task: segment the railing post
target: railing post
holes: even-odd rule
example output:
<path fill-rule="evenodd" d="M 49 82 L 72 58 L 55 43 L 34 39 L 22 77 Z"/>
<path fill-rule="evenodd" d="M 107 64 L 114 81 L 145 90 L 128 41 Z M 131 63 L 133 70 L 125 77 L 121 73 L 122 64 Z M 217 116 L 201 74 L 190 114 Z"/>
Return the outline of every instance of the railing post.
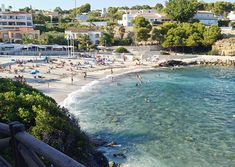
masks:
<path fill-rule="evenodd" d="M 25 131 L 25 129 L 24 125 L 16 121 L 11 123 L 10 122 L 9 127 L 11 135 L 11 144 L 13 155 L 14 161 L 15 161 L 14 163 L 15 167 L 26 167 L 27 165 L 26 166 L 25 162 L 18 149 L 18 144 L 20 143 L 16 140 L 15 135 L 16 134 L 19 132 L 21 132 Z"/>

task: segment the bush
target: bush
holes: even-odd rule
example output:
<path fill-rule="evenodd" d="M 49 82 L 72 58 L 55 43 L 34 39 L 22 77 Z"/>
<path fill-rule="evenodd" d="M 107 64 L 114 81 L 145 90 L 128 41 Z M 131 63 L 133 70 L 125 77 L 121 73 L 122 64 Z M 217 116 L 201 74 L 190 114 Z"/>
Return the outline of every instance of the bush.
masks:
<path fill-rule="evenodd" d="M 232 28 L 235 28 L 235 22 L 231 22 L 230 25 Z"/>
<path fill-rule="evenodd" d="M 209 55 L 219 55 L 219 52 L 216 50 L 212 50 L 207 53 Z"/>
<path fill-rule="evenodd" d="M 92 146 L 84 132 L 81 131 L 76 120 L 73 116 L 69 114 L 67 110 L 58 106 L 54 99 L 47 96 L 35 89 L 25 84 L 18 82 L 14 82 L 8 79 L 0 78 L 0 104 L 1 108 L 0 113 L 0 122 L 7 123 L 14 121 L 18 121 L 24 124 L 26 128 L 26 131 L 30 133 L 39 139 L 61 151 L 80 162 L 87 166 L 90 166 L 88 158 L 94 156 L 95 152 L 92 147 Z M 0 150 L 0 154 L 1 153 L 6 150 Z"/>
<path fill-rule="evenodd" d="M 132 39 L 126 38 L 122 39 L 118 38 L 114 38 L 114 45 L 117 46 L 125 46 L 133 44 L 132 43 Z"/>
<path fill-rule="evenodd" d="M 219 20 L 218 22 L 218 26 L 221 27 L 228 27 L 230 22 L 229 20 Z"/>
<path fill-rule="evenodd" d="M 118 53 L 129 53 L 129 52 L 126 48 L 122 47 L 120 47 L 116 49 L 115 52 Z"/>

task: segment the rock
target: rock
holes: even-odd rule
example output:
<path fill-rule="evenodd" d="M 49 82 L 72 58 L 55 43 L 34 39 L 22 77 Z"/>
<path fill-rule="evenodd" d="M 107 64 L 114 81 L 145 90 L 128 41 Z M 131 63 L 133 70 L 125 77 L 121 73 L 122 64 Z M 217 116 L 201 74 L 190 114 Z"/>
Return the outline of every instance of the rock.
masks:
<path fill-rule="evenodd" d="M 91 143 L 96 147 L 98 147 L 106 145 L 108 143 L 106 141 L 99 139 L 90 139 Z"/>
<path fill-rule="evenodd" d="M 115 153 L 112 155 L 115 157 L 125 158 L 127 157 L 123 154 L 125 153 L 119 152 Z"/>
<path fill-rule="evenodd" d="M 109 167 L 115 167 L 115 163 L 112 161 L 109 162 Z"/>
<path fill-rule="evenodd" d="M 212 46 L 212 50 L 217 51 L 219 55 L 226 56 L 235 56 L 235 38 L 226 38 L 228 39 L 223 39 L 219 41 L 218 41 Z"/>
<path fill-rule="evenodd" d="M 120 167 L 121 165 L 116 163 L 112 161 L 109 162 L 109 167 Z"/>
<path fill-rule="evenodd" d="M 170 67 L 179 66 L 194 65 L 198 64 L 197 61 L 186 62 L 178 60 L 167 60 L 169 61 L 162 62 L 158 64 L 158 66 L 163 67 Z"/>

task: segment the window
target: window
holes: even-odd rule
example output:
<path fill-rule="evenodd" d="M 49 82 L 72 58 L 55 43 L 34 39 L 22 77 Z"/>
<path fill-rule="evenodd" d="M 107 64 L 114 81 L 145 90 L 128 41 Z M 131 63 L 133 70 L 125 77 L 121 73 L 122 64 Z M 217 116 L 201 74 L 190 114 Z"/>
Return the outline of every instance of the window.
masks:
<path fill-rule="evenodd" d="M 95 34 L 95 38 L 99 38 L 101 36 L 99 34 Z"/>
<path fill-rule="evenodd" d="M 16 16 L 16 19 L 21 20 L 25 19 L 25 16 Z"/>
<path fill-rule="evenodd" d="M 27 17 L 27 20 L 32 20 L 32 17 Z"/>
<path fill-rule="evenodd" d="M 0 22 L 0 25 L 7 25 L 7 22 Z"/>
<path fill-rule="evenodd" d="M 27 26 L 32 26 L 32 23 L 31 22 L 27 22 Z"/>
<path fill-rule="evenodd" d="M 17 22 L 17 25 L 23 26 L 21 25 L 26 25 L 26 23 L 24 22 Z"/>
<path fill-rule="evenodd" d="M 9 22 L 9 25 L 15 25 L 15 22 Z"/>

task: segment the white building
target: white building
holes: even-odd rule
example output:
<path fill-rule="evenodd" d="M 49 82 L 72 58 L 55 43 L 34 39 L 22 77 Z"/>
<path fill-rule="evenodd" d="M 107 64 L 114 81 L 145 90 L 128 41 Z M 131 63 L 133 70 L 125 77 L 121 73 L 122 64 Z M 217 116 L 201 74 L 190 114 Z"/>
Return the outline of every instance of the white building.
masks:
<path fill-rule="evenodd" d="M 156 12 L 155 10 L 139 10 L 141 11 L 133 10 L 129 10 L 125 12 L 127 13 L 122 16 L 122 20 L 119 20 L 118 23 L 120 25 L 126 26 L 127 27 L 132 26 L 132 22 L 135 18 L 135 17 L 139 16 L 143 17 L 151 23 L 158 22 L 163 22 L 170 21 L 170 20 L 166 15 L 157 13 Z"/>
<path fill-rule="evenodd" d="M 102 8 L 101 15 L 101 17 L 106 17 L 107 16 L 107 12 L 106 8 Z"/>
<path fill-rule="evenodd" d="M 22 40 L 22 37 L 24 34 L 27 35 L 32 38 L 40 35 L 40 33 L 38 30 L 34 30 L 33 27 L 34 27 L 33 23 L 32 14 L 26 12 L 16 11 L 5 11 L 5 8 L 3 4 L 1 9 L 0 16 L 0 40 L 5 41 L 12 42 L 16 42 Z"/>
<path fill-rule="evenodd" d="M 107 26 L 108 24 L 109 23 L 105 21 L 101 21 L 99 22 L 80 22 L 81 25 L 90 26 L 103 27 Z"/>
<path fill-rule="evenodd" d="M 231 11 L 228 15 L 227 17 L 231 22 L 235 22 L 235 11 Z"/>
<path fill-rule="evenodd" d="M 198 12 L 194 15 L 193 19 L 197 19 L 198 20 L 205 25 L 209 26 L 212 25 L 218 25 L 218 17 L 217 17 L 210 11 L 196 11 Z"/>
<path fill-rule="evenodd" d="M 78 29 L 72 28 L 65 31 L 66 36 L 72 36 L 74 40 L 75 39 L 79 39 L 82 35 L 88 35 L 89 38 L 92 44 L 97 45 L 100 43 L 100 38 L 102 37 L 103 33 L 102 31 L 93 29 Z"/>

